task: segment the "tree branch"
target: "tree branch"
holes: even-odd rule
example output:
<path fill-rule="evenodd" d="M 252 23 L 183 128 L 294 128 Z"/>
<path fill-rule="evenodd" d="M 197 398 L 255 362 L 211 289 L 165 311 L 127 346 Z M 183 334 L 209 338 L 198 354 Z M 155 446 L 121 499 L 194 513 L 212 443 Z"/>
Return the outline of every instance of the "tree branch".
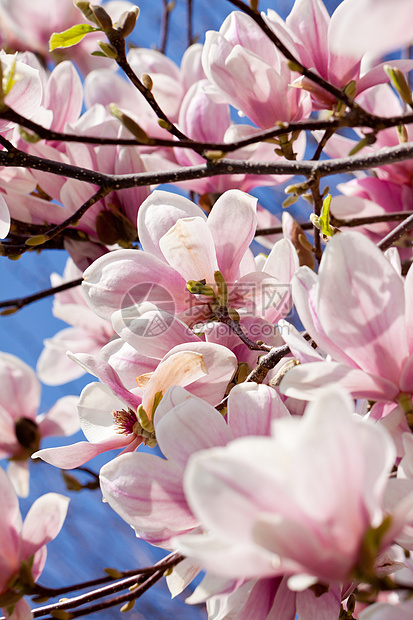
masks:
<path fill-rule="evenodd" d="M 49 288 L 28 296 L 0 302 L 0 308 L 7 308 L 12 310 L 0 312 L 0 315 L 10 314 L 38 300 L 46 298 L 55 294 L 75 287 L 81 285 L 83 278 L 80 278 L 64 283 L 58 286 Z"/>

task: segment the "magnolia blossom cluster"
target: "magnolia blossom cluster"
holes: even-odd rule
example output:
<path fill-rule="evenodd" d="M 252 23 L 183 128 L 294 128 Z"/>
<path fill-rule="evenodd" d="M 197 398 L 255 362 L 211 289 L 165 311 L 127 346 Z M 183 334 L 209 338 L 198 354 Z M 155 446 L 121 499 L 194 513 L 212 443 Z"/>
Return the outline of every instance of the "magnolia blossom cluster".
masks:
<path fill-rule="evenodd" d="M 203 571 L 202 580 L 187 600 L 189 604 L 205 603 L 210 620 L 370 620 L 407 618 L 411 614 L 413 525 L 413 270 L 405 268 L 412 255 L 409 235 L 384 253 L 376 245 L 395 223 L 364 224 L 355 231 L 333 230 L 325 221 L 331 199 L 313 188 L 313 200 L 322 202 L 321 232 L 307 236 L 288 212 L 282 217 L 282 233 L 264 240 L 267 255 L 254 253 L 256 229 L 281 223 L 248 192 L 257 187 L 280 185 L 291 178 L 285 174 L 249 174 L 247 164 L 243 174 L 207 175 L 177 183 L 179 194 L 141 184 L 104 193 L 67 226 L 59 242 L 70 255 L 63 276 L 52 274 L 52 287 L 59 287 L 52 313 L 70 325 L 46 341 L 35 371 L 13 355 L 0 353 L 0 458 L 8 459 L 7 474 L 0 470 L 0 607 L 8 619 L 27 620 L 33 617 L 25 596 L 42 594 L 37 583 L 45 562 L 46 544 L 58 534 L 66 514 L 68 499 L 52 492 L 36 500 L 22 525 L 17 496 L 28 496 L 30 458 L 67 470 L 79 468 L 101 454 L 105 460 L 99 474 L 102 497 L 143 540 L 184 556 L 166 578 L 172 596 L 178 595 Z M 244 164 L 301 162 L 307 145 L 304 131 L 296 130 L 260 141 L 252 139 L 264 131 L 320 118 L 345 119 L 346 96 L 356 110 L 384 117 L 399 116 L 413 101 L 406 74 L 413 69 L 413 59 L 384 61 L 384 56 L 411 42 L 413 10 L 410 0 L 344 0 L 331 16 L 321 0 L 296 0 L 285 22 L 272 8 L 253 19 L 253 10 L 231 12 L 220 27 L 186 50 L 179 67 L 158 50 L 131 47 L 122 63 L 115 43 L 132 32 L 138 13 L 133 3 L 117 0 L 103 5 L 71 0 L 0 0 L 0 156 L 22 153 L 31 166 L 4 165 L 0 175 L 0 233 L 5 251 L 24 233 L 27 247 L 51 242 L 50 230 L 63 224 L 95 195 L 102 175 L 138 175 L 179 171 L 225 157 L 215 145 L 237 145 L 230 158 Z M 411 159 L 365 171 L 340 186 L 331 203 L 335 217 L 368 216 L 410 210 L 413 204 Z M 351 137 L 322 133 L 314 162 L 323 151 L 331 157 L 346 156 L 352 148 L 368 154 L 410 140 L 408 123 L 368 132 L 362 123 Z M 63 396 L 47 413 L 38 414 L 41 384 L 59 386 L 86 373 L 96 378 L 78 396 Z M 84 432 L 71 443 L 50 447 L 47 437 L 71 434 Z M 308 190 L 315 177 L 289 188 L 295 199 Z M 116 59 L 125 68 L 132 82 L 116 73 Z M 59 174 L 39 164 L 46 161 L 61 165 Z M 321 234 L 324 249 L 321 260 L 314 248 Z M 82 181 L 81 169 L 98 175 Z"/>

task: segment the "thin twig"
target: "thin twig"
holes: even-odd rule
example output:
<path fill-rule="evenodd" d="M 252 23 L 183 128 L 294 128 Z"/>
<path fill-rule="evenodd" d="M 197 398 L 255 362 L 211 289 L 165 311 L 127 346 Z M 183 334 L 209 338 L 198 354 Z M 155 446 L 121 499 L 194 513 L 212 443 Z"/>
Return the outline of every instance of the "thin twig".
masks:
<path fill-rule="evenodd" d="M 361 217 L 349 219 L 349 220 L 337 218 L 332 214 L 330 214 L 330 223 L 335 227 L 355 227 L 365 225 L 371 225 L 377 223 L 389 222 L 403 220 L 409 215 L 413 215 L 413 211 L 397 211 L 399 212 L 386 213 L 379 215 Z M 255 237 L 277 234 L 281 234 L 283 231 L 283 226 L 278 226 L 274 227 L 262 228 L 256 230 Z M 312 230 L 314 225 L 310 222 L 303 222 L 298 224 L 304 230 Z"/>
<path fill-rule="evenodd" d="M 262 383 L 265 379 L 269 371 L 273 369 L 280 361 L 280 360 L 291 352 L 288 345 L 284 345 L 280 347 L 274 347 L 265 355 L 261 357 L 257 366 L 247 377 L 246 382 Z"/>
<path fill-rule="evenodd" d="M 29 250 L 37 249 L 58 235 L 65 231 L 66 228 L 77 223 L 90 207 L 110 193 L 113 190 L 106 188 L 101 188 L 92 196 L 78 209 L 68 218 L 61 223 L 51 228 L 44 234 L 39 236 L 39 237 L 45 238 L 37 244 L 30 243 L 30 238 L 22 245 L 10 245 L 3 244 L 0 248 L 0 254 L 14 255 L 17 256 L 22 254 Z"/>
<path fill-rule="evenodd" d="M 194 42 L 193 38 L 192 21 L 192 8 L 193 10 L 192 0 L 187 0 L 187 35 L 188 47 L 192 45 Z"/>
<path fill-rule="evenodd" d="M 163 0 L 163 8 L 161 22 L 161 40 L 159 48 L 159 51 L 164 54 L 166 49 L 167 41 L 169 26 L 170 9 L 168 0 Z"/>
<path fill-rule="evenodd" d="M 113 29 L 106 33 L 110 42 L 115 48 L 118 54 L 116 61 L 125 74 L 144 97 L 157 116 L 163 123 L 164 128 L 180 140 L 189 140 L 189 138 L 178 129 L 170 120 L 164 111 L 159 105 L 151 91 L 146 87 L 136 75 L 127 60 L 125 50 L 125 40 L 116 29 Z"/>
<path fill-rule="evenodd" d="M 322 208 L 323 202 L 319 187 L 319 181 L 318 179 L 312 183 L 311 182 L 310 188 L 313 199 L 314 214 L 320 217 Z M 314 255 L 319 265 L 322 257 L 321 238 L 321 232 L 319 228 L 314 225 Z"/>
<path fill-rule="evenodd" d="M 142 574 L 148 574 L 150 569 L 154 575 L 161 571 L 161 575 L 168 569 L 174 566 L 183 560 L 183 556 L 173 553 L 166 558 L 159 562 L 149 569 L 145 569 L 145 573 L 137 571 L 131 576 L 124 578 L 113 584 L 108 585 L 79 596 L 53 604 L 41 607 L 33 610 L 33 616 L 36 617 L 44 616 L 54 610 L 62 610 L 73 609 L 79 606 L 118 592 L 130 587 L 142 580 Z"/>
<path fill-rule="evenodd" d="M 19 298 L 15 298 L 10 300 L 0 302 L 0 308 L 15 308 L 16 311 L 38 300 L 46 298 L 55 294 L 81 285 L 83 278 L 79 278 L 64 283 L 58 286 L 45 289 L 37 293 L 24 297 Z"/>
<path fill-rule="evenodd" d="M 397 241 L 405 234 L 410 231 L 413 227 L 413 214 L 409 216 L 401 223 L 387 235 L 382 239 L 381 239 L 377 245 L 382 251 L 386 250 L 390 247 Z"/>

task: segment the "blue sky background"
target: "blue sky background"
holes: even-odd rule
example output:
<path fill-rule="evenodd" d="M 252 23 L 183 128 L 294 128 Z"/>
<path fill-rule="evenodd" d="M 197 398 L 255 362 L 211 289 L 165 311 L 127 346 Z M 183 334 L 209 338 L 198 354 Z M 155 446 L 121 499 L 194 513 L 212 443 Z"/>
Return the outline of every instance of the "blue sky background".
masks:
<path fill-rule="evenodd" d="M 60 471 L 42 462 L 31 466 L 31 492 L 29 498 L 21 502 L 22 513 L 26 513 L 34 499 L 49 491 L 70 495 L 71 499 L 67 520 L 58 539 L 50 544 L 48 561 L 40 583 L 54 587 L 100 577 L 103 568 L 109 566 L 122 570 L 151 565 L 165 554 L 136 538 L 132 529 L 101 501 L 100 491 L 67 492 L 63 483 Z M 35 303 L 10 316 L 0 316 L 0 350 L 17 355 L 34 368 L 43 346 L 43 339 L 52 336 L 66 325 L 51 315 L 52 298 Z M 0 259 L 0 299 L 4 300 L 37 292 L 50 286 L 50 272 L 62 273 L 67 257 L 63 251 L 46 251 L 39 254 L 29 252 L 16 262 L 4 258 Z M 165 585 L 161 584 L 147 593 L 126 616 L 133 620 L 148 618 L 166 619 L 173 616 L 185 619 L 206 617 L 203 610 L 185 605 L 182 597 L 172 602 Z M 159 43 L 162 0 L 143 0 L 139 4 L 141 13 L 132 41 L 139 46 L 150 47 Z M 194 33 L 198 33 L 202 43 L 204 31 L 218 28 L 226 16 L 233 8 L 226 0 L 211 0 L 207 3 L 200 0 L 194 0 Z M 186 45 L 186 1 L 178 0 L 171 17 L 171 28 L 167 52 L 174 61 L 179 62 Z M 57 399 L 67 394 L 78 394 L 91 378 L 85 377 L 77 381 L 58 387 L 43 387 L 41 413 L 51 407 Z M 275 212 L 281 212 L 281 204 L 285 197 L 280 189 L 258 192 L 263 205 L 272 207 Z M 274 8 L 285 18 L 294 3 L 290 0 L 274 1 L 260 4 L 262 8 Z M 103 620 L 121 617 L 119 609 L 115 608 L 92 616 Z M 97 471 L 107 459 L 106 455 L 91 462 L 91 468 Z M 43 445 L 61 445 L 63 440 L 46 441 Z M 334 8 L 339 2 L 328 2 L 329 8 Z"/>

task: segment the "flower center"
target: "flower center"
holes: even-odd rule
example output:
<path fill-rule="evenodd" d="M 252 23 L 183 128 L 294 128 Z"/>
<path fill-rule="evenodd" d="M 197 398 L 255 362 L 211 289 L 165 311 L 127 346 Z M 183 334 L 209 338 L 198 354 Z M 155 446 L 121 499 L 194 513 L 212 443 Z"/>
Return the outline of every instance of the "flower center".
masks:
<path fill-rule="evenodd" d="M 144 444 L 150 447 L 154 447 L 157 443 L 152 423 L 149 428 L 145 423 L 146 429 L 142 423 L 141 416 L 138 418 L 134 411 L 129 408 L 126 410 L 124 409 L 119 411 L 115 410 L 112 413 L 114 420 L 115 433 L 129 435 L 134 434 L 138 437 L 142 437 Z"/>

